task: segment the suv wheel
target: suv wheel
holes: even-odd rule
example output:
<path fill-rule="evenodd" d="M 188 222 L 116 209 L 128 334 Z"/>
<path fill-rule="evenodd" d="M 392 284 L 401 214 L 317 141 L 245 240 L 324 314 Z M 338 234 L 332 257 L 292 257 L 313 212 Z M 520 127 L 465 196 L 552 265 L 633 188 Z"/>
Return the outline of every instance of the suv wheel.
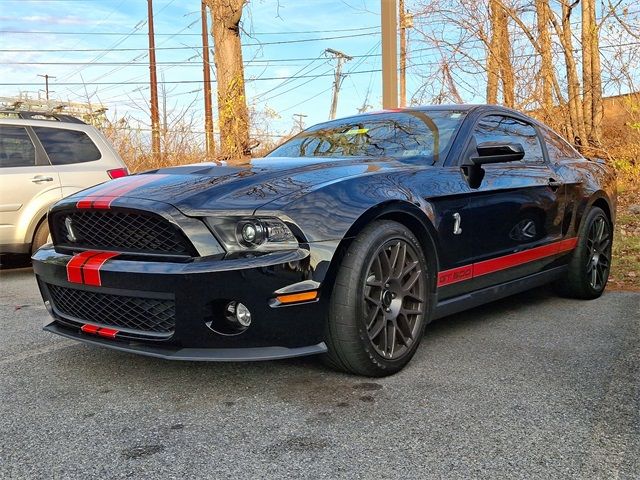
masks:
<path fill-rule="evenodd" d="M 35 232 L 33 240 L 31 247 L 31 255 L 34 255 L 39 248 L 45 244 L 51 241 L 51 239 L 48 222 L 46 217 L 38 226 Z"/>

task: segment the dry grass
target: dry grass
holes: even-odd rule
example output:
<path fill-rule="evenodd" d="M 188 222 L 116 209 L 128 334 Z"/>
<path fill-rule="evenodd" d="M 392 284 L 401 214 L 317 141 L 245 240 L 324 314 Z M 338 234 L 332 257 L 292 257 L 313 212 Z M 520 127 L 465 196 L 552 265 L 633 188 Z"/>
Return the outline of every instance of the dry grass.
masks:
<path fill-rule="evenodd" d="M 609 288 L 640 291 L 640 214 L 631 210 L 632 205 L 640 205 L 640 187 L 636 184 L 634 188 L 630 186 L 619 195 L 618 202 L 617 219 L 614 235 L 612 267 Z"/>

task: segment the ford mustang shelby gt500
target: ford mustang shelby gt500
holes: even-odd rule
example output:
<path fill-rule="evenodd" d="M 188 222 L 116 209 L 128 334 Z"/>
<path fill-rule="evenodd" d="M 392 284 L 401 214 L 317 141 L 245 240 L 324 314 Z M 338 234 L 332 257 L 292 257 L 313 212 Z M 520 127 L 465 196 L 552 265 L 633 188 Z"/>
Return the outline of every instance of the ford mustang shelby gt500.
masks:
<path fill-rule="evenodd" d="M 39 250 L 33 259 L 39 287 L 53 320 L 45 330 L 88 343 L 162 358 L 190 360 L 261 360 L 321 353 L 335 367 L 367 376 L 389 375 L 401 369 L 414 355 L 428 321 L 552 281 L 564 295 L 587 299 L 598 297 L 605 288 L 609 272 L 616 196 L 614 173 L 600 161 L 585 158 L 546 126 L 517 112 L 500 107 L 455 105 L 406 109 L 365 114 L 320 124 L 305 130 L 263 157 L 240 165 L 201 164 L 162 169 L 111 181 L 61 200 L 48 214 L 53 243 Z"/>

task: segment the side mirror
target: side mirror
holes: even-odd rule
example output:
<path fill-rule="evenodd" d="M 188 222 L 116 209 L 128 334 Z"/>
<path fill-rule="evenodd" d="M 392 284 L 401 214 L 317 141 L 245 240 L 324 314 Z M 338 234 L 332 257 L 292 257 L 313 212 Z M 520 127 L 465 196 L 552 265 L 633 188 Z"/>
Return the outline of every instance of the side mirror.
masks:
<path fill-rule="evenodd" d="M 525 153 L 522 144 L 518 143 L 494 142 L 484 142 L 477 145 L 476 148 L 478 155 L 469 157 L 471 164 L 478 165 L 509 162 L 523 160 Z"/>

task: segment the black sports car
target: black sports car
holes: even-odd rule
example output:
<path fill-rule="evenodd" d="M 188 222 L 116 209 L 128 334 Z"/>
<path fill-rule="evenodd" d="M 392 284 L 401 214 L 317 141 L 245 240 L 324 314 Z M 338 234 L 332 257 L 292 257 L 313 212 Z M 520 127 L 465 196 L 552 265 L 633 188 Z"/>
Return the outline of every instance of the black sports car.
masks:
<path fill-rule="evenodd" d="M 85 342 L 167 359 L 224 361 L 273 359 L 321 353 L 335 367 L 362 375 L 381 376 L 397 372 L 413 357 L 428 321 L 555 280 L 563 294 L 586 299 L 598 297 L 605 288 L 609 272 L 616 197 L 614 172 L 602 162 L 585 158 L 546 126 L 520 113 L 500 107 L 455 105 L 405 109 L 365 114 L 316 125 L 290 139 L 266 156 L 243 165 L 201 164 L 163 169 L 114 180 L 64 199 L 54 206 L 49 215 L 53 243 L 34 254 L 34 267 L 45 304 L 54 319 L 45 330 Z"/>

